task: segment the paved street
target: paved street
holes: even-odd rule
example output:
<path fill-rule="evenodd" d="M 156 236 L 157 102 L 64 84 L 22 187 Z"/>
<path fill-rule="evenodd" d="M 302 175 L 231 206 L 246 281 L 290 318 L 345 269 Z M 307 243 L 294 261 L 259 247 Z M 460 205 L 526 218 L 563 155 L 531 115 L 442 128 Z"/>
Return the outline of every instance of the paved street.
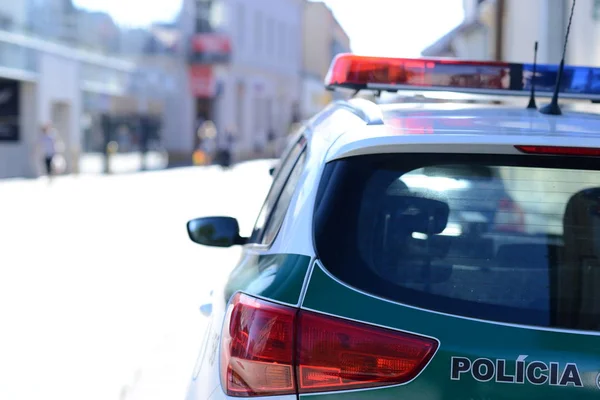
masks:
<path fill-rule="evenodd" d="M 140 153 L 135 152 L 131 153 L 121 153 L 111 156 L 110 166 L 112 173 L 126 173 L 137 172 L 141 170 L 144 163 L 142 162 L 143 158 Z M 105 157 L 100 153 L 88 153 L 81 156 L 79 168 L 82 173 L 94 173 L 99 174 L 103 173 L 105 166 Z M 168 159 L 167 155 L 160 152 L 152 151 L 145 156 L 146 170 L 153 170 L 164 169 L 168 164 Z"/>
<path fill-rule="evenodd" d="M 63 177 L 49 184 L 44 180 L 10 180 L 0 184 L 0 399 L 34 399 L 182 399 L 195 358 L 204 320 L 198 309 L 216 276 L 227 271 L 237 260 L 239 249 L 209 249 L 190 243 L 185 232 L 185 222 L 190 218 L 206 215 L 231 215 L 239 218 L 243 233 L 249 233 L 270 182 L 267 160 L 240 165 L 224 172 L 218 167 L 190 168 L 128 175 Z"/>

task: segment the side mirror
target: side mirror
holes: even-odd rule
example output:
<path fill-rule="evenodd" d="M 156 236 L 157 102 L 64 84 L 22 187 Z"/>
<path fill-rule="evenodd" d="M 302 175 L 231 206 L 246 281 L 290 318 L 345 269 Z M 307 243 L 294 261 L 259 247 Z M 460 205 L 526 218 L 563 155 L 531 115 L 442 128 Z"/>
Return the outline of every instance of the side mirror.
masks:
<path fill-rule="evenodd" d="M 234 245 L 238 245 L 245 244 L 248 239 L 240 237 L 239 232 L 239 226 L 236 218 L 226 217 L 205 217 L 192 220 L 187 223 L 187 229 L 189 237 L 193 242 L 206 246 L 217 247 L 230 247 Z"/>

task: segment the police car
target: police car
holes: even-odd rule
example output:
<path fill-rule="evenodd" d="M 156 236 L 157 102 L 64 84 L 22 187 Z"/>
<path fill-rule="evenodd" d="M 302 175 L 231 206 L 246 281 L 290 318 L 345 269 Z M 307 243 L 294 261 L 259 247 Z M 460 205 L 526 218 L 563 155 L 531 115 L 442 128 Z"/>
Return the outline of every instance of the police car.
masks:
<path fill-rule="evenodd" d="M 436 103 L 383 105 L 362 99 L 335 102 L 307 123 L 296 135 L 275 170 L 272 186 L 250 237 L 241 237 L 235 218 L 209 217 L 188 221 L 188 233 L 193 242 L 216 247 L 243 246 L 243 257 L 221 287 L 214 288 L 209 321 L 188 394 L 189 399 L 261 398 L 386 399 L 597 399 L 600 395 L 600 120 L 596 114 L 551 107 L 550 112 L 518 105 Z M 510 97 L 529 94 L 538 80 L 537 96 L 551 96 L 553 88 L 542 84 L 558 75 L 559 67 L 517 64 L 437 60 L 373 58 L 344 54 L 334 59 L 326 83 L 329 88 L 378 91 L 437 90 Z M 560 99 L 599 100 L 598 69 L 566 66 L 560 87 Z"/>

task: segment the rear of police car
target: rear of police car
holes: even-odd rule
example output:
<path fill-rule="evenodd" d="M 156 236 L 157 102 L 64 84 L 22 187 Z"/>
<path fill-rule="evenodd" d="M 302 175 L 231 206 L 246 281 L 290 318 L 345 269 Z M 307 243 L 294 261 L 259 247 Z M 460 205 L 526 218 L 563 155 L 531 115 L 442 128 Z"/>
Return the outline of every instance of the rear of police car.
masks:
<path fill-rule="evenodd" d="M 261 382 L 268 382 L 259 395 L 292 395 L 340 400 L 347 399 L 597 399 L 600 392 L 600 139 L 595 136 L 600 125 L 598 117 L 581 114 L 549 116 L 518 108 L 434 108 L 417 110 L 391 106 L 383 110 L 383 124 L 351 130 L 338 139 L 328 153 L 314 205 L 314 244 L 317 258 L 307 280 L 299 310 L 262 303 L 265 315 L 281 315 L 269 320 L 278 325 L 253 346 L 264 348 L 271 358 L 264 365 Z M 370 71 L 390 77 L 391 71 L 371 67 Z M 360 59 L 352 61 L 359 70 L 370 62 Z M 404 66 L 397 74 L 412 72 Z M 367 80 L 382 79 L 370 74 Z"/>
<path fill-rule="evenodd" d="M 312 341 L 300 339 L 300 391 L 328 393 L 333 398 L 475 399 L 526 399 L 595 398 L 600 395 L 600 140 L 596 137 L 600 123 L 596 115 L 576 114 L 549 116 L 521 108 L 433 107 L 384 109 L 384 126 L 357 130 L 341 137 L 331 149 L 315 205 L 315 244 L 318 261 L 310 280 L 302 308 L 352 320 L 353 324 L 335 329 Z M 353 68 L 384 72 L 361 59 Z M 354 75 L 347 69 L 340 80 Z M 320 349 L 302 360 L 303 353 Z M 417 79 L 427 80 L 427 71 Z M 424 67 L 435 71 L 436 64 Z M 454 63 L 454 73 L 462 68 Z M 387 80 L 395 71 L 387 70 Z M 395 74 L 411 72 L 404 68 Z"/>
<path fill-rule="evenodd" d="M 525 399 L 596 398 L 600 393 L 598 382 L 600 371 L 600 259 L 600 166 L 596 159 L 582 155 L 552 153 L 557 149 L 512 145 L 503 140 L 459 144 L 442 137 L 424 144 L 411 144 L 396 138 L 374 146 L 362 142 L 340 150 L 326 167 L 315 210 L 315 242 L 318 261 L 310 280 L 302 308 L 354 321 L 339 322 L 318 337 L 299 338 L 300 353 L 300 391 L 323 393 L 338 398 L 475 399 Z M 505 210 L 499 208 L 494 222 L 476 230 L 462 230 L 460 224 L 452 223 L 452 215 L 463 213 L 481 214 L 482 201 L 500 205 L 508 201 L 517 205 Z M 450 190 L 444 188 L 480 187 L 488 177 L 477 174 L 482 168 L 496 171 L 510 200 L 496 194 L 496 189 Z M 423 176 L 436 183 L 428 188 L 410 186 L 408 176 Z M 507 220 L 519 225 L 507 230 Z M 534 137 L 516 142 L 538 142 Z M 381 154 L 381 146 L 387 146 L 389 152 Z"/>

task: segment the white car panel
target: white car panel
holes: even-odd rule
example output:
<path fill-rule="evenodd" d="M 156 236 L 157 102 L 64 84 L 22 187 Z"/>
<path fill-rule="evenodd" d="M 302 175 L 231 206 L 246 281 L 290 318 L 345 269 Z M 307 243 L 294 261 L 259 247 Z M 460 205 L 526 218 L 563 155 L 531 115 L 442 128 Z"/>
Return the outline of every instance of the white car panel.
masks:
<path fill-rule="evenodd" d="M 571 137 L 565 136 L 550 138 L 546 136 L 540 136 L 526 135 L 518 137 L 491 134 L 487 136 L 479 135 L 410 135 L 388 136 L 366 136 L 360 137 L 360 132 L 354 131 L 343 136 L 331 147 L 326 160 L 327 162 L 346 157 L 360 155 L 394 153 L 418 153 L 422 152 L 433 153 L 452 153 L 497 154 L 523 154 L 514 148 L 515 145 L 557 146 L 576 147 L 587 147 L 600 148 L 600 137 L 595 138 L 579 137 L 575 136 Z M 384 130 L 387 128 L 380 126 L 367 128 L 377 130 Z"/>

